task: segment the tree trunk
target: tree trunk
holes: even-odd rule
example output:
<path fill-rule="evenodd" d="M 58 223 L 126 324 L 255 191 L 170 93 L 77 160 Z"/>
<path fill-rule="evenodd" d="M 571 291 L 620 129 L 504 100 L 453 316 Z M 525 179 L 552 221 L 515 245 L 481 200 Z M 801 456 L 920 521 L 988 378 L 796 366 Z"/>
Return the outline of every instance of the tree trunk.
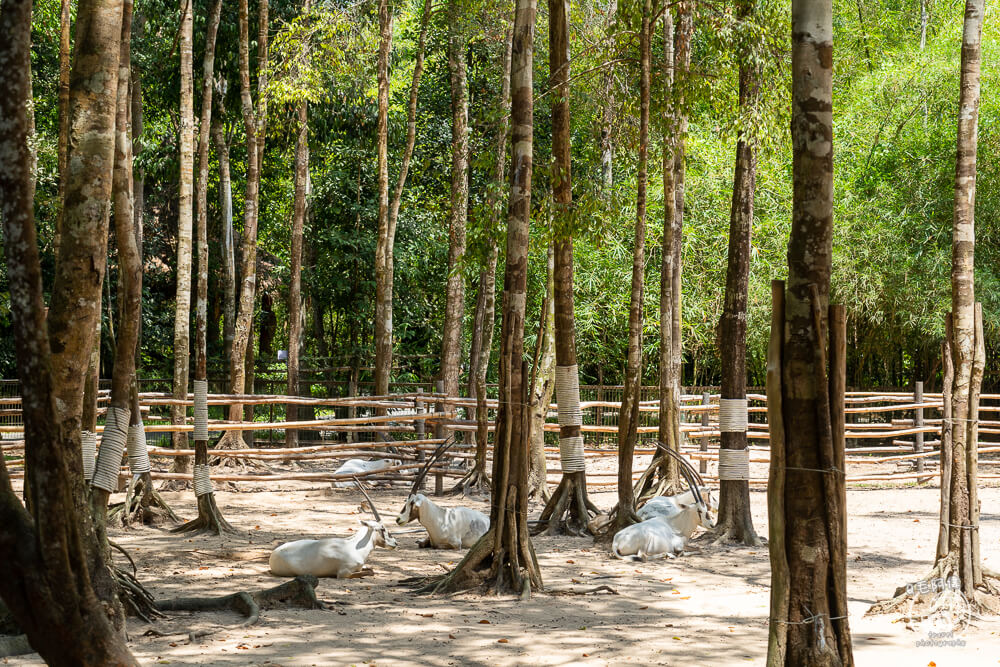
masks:
<path fill-rule="evenodd" d="M 179 183 L 176 282 L 176 303 L 173 344 L 174 359 L 173 376 L 173 397 L 181 401 L 187 397 L 190 362 L 190 323 L 193 229 L 194 142 L 193 71 L 193 10 L 191 0 L 180 0 L 180 90 L 179 145 L 180 179 Z M 176 432 L 171 435 L 175 449 L 184 449 L 188 447 L 187 433 Z M 183 423 L 187 410 L 182 406 L 172 406 L 171 411 L 171 423 Z M 185 473 L 189 465 L 188 457 L 175 457 L 172 470 Z"/>
<path fill-rule="evenodd" d="M 734 541 L 753 546 L 761 545 L 752 522 L 749 493 L 749 459 L 747 454 L 746 417 L 746 327 L 751 238 L 753 221 L 756 169 L 756 140 L 753 131 L 759 83 L 751 46 L 741 48 L 740 63 L 739 97 L 742 127 L 737 141 L 733 191 L 730 218 L 728 261 L 724 308 L 722 316 L 720 349 L 722 365 L 721 403 L 727 407 L 725 425 L 720 415 L 720 450 L 741 452 L 723 455 L 733 460 L 731 465 L 720 464 L 720 489 L 719 512 L 715 534 L 718 541 Z M 748 0 L 742 0 L 737 17 L 745 23 L 753 20 L 754 4 Z"/>
<path fill-rule="evenodd" d="M 377 68 L 378 90 L 378 115 L 376 136 L 378 159 L 378 235 L 375 256 L 375 273 L 376 289 L 374 342 L 375 346 L 374 395 L 387 395 L 392 367 L 393 341 L 392 309 L 394 229 L 391 223 L 389 212 L 388 134 L 389 61 L 392 48 L 393 16 L 388 0 L 378 0 L 378 12 L 380 36 Z"/>
<path fill-rule="evenodd" d="M 301 285 L 303 239 L 304 226 L 307 213 L 307 190 L 309 179 L 308 110 L 307 101 L 299 104 L 297 111 L 297 120 L 298 124 L 295 155 L 294 192 L 294 201 L 291 238 L 290 277 L 288 313 L 289 331 L 287 370 L 287 394 L 291 396 L 299 396 L 299 369 L 300 343 L 302 335 L 302 308 Z M 286 430 L 286 447 L 295 447 L 298 443 L 298 431 L 294 429 Z M 298 411 L 296 405 L 288 404 L 286 408 L 286 419 L 293 422 L 298 420 Z M 307 18 L 310 11 L 310 0 L 305 0 L 303 4 L 303 13 Z"/>
<path fill-rule="evenodd" d="M 937 561 L 944 561 L 949 574 L 957 574 L 961 583 L 961 592 L 971 602 L 981 595 L 976 588 L 984 584 L 979 552 L 979 509 L 976 495 L 977 477 L 978 402 L 985 354 L 982 336 L 981 310 L 974 292 L 975 208 L 977 165 L 978 117 L 980 98 L 981 37 L 984 8 L 984 0 L 967 0 L 961 54 L 961 72 L 952 239 L 952 319 L 951 356 L 955 365 L 951 393 L 951 461 L 948 515 L 941 520 L 948 525 L 947 553 Z"/>
<path fill-rule="evenodd" d="M 219 79 L 219 94 L 215 103 L 218 113 L 213 116 L 211 130 L 219 164 L 219 192 L 222 228 L 221 239 L 221 249 L 223 293 L 223 334 L 224 352 L 228 367 L 231 356 L 235 328 L 236 308 L 236 273 L 232 199 L 232 184 L 230 170 L 229 144 L 224 132 L 222 119 L 225 115 L 224 100 L 226 89 L 225 79 Z"/>
<path fill-rule="evenodd" d="M 511 123 L 513 130 L 513 161 L 508 217 L 500 367 L 500 407 L 498 416 L 493 470 L 494 490 L 491 501 L 491 528 L 469 551 L 452 573 L 434 587 L 436 591 L 445 592 L 470 585 L 485 575 L 496 591 L 515 590 L 528 597 L 531 587 L 542 588 L 542 580 L 527 526 L 528 499 L 527 488 L 529 443 L 529 418 L 527 404 L 528 377 L 523 354 L 531 200 L 533 144 L 533 45 L 536 4 L 533 0 L 516 0 L 512 53 L 511 84 L 512 90 Z"/>
<path fill-rule="evenodd" d="M 556 365 L 556 383 L 560 430 L 560 460 L 563 476 L 557 489 L 547 503 L 540 518 L 539 529 L 551 534 L 566 532 L 582 535 L 586 532 L 592 506 L 587 499 L 585 468 L 583 457 L 582 418 L 579 408 L 579 378 L 575 341 L 573 278 L 573 241 L 571 221 L 572 192 L 570 117 L 570 70 L 569 23 L 570 3 L 566 0 L 549 0 L 549 49 L 552 95 L 552 141 L 553 163 L 552 188 L 554 203 L 553 238 L 553 324 Z M 610 140 L 606 146 L 602 143 L 602 169 L 606 167 L 605 186 L 611 187 L 610 154 L 606 166 L 604 149 L 610 150 Z"/>
<path fill-rule="evenodd" d="M 785 532 L 770 543 L 770 550 L 782 548 L 781 560 L 787 561 L 787 582 L 777 578 L 772 586 L 772 606 L 778 599 L 780 614 L 771 621 L 772 632 L 785 634 L 769 644 L 769 664 L 804 665 L 853 665 L 846 594 L 846 515 L 843 500 L 844 473 L 843 408 L 840 400 L 842 361 L 839 343 L 830 345 L 831 366 L 828 380 L 826 346 L 829 328 L 831 341 L 839 340 L 842 316 L 828 327 L 828 312 L 833 230 L 832 64 L 832 7 L 829 0 L 792 0 L 792 66 L 793 218 L 788 250 L 789 279 L 784 301 L 780 404 L 782 414 L 773 414 L 774 423 L 781 420 L 784 437 L 781 476 L 784 503 L 776 500 Z"/>
<path fill-rule="evenodd" d="M 449 21 L 448 65 L 450 78 L 452 121 L 451 205 L 449 225 L 449 248 L 445 314 L 442 336 L 442 347 L 439 377 L 443 380 L 445 393 L 457 397 L 461 352 L 465 294 L 463 264 L 466 242 L 466 228 L 469 194 L 469 157 L 468 90 L 466 71 L 466 57 L 467 41 L 463 15 L 459 0 L 449 0 Z"/>
<path fill-rule="evenodd" d="M 53 240 L 54 254 L 57 264 L 61 240 L 63 211 L 63 202 L 65 195 L 69 133 L 71 120 L 69 114 L 70 80 L 71 65 L 70 61 L 71 41 L 71 0 L 61 0 L 60 22 L 59 69 L 58 104 L 59 132 L 57 141 L 58 189 L 56 220 Z"/>
<path fill-rule="evenodd" d="M 65 208 L 65 229 L 74 231 L 59 250 L 65 251 L 58 301 L 54 301 L 48 320 L 60 325 L 52 339 L 71 344 L 76 364 L 71 368 L 57 365 L 52 355 L 42 294 L 41 270 L 34 219 L 32 156 L 29 146 L 31 86 L 30 77 L 31 1 L 5 1 L 0 18 L 0 80 L 5 93 L 0 99 L 0 153 L 8 159 L 0 174 L 0 220 L 3 230 L 18 373 L 21 383 L 25 431 L 28 485 L 33 491 L 34 522 L 12 490 L 5 464 L 0 456 L 0 544 L 0 557 L 19 577 L 0 577 L 0 595 L 33 646 L 49 664 L 138 665 L 97 599 L 88 575 L 85 541 L 93 539 L 92 523 L 78 520 L 80 507 L 74 491 L 82 486 L 79 446 L 79 423 L 82 404 L 83 360 L 89 352 L 95 311 L 78 303 L 92 304 L 100 290 L 103 263 L 83 263 L 80 251 L 106 242 L 114 146 L 114 119 L 122 3 L 81 1 L 78 11 L 77 49 L 95 57 L 75 60 L 71 89 L 75 136 L 93 129 L 93 142 L 74 150 L 75 168 L 66 174 L 66 199 L 75 204 Z M 75 378 L 75 401 L 59 405 L 59 382 Z M 69 319 L 81 326 L 66 329 Z M 105 252 L 86 256 L 105 258 Z"/>
<path fill-rule="evenodd" d="M 641 387 L 643 299 L 645 258 L 646 208 L 648 173 L 648 142 L 651 53 L 650 55 L 652 0 L 644 0 L 640 33 L 640 113 L 637 186 L 637 214 L 635 226 L 628 336 L 628 350 L 618 434 L 618 505 L 613 526 L 614 533 L 638 520 L 635 514 L 635 499 L 632 481 L 633 455 L 637 439 L 638 411 Z"/>
<path fill-rule="evenodd" d="M 256 285 L 258 210 L 260 181 L 260 161 L 264 136 L 260 134 L 264 123 L 259 117 L 266 108 L 264 101 L 259 99 L 260 111 L 255 113 L 250 87 L 249 60 L 249 29 L 248 0 L 239 0 L 239 59 L 241 106 L 247 140 L 247 165 L 246 192 L 244 200 L 244 226 L 241 244 L 241 283 L 234 329 L 234 336 L 229 359 L 231 393 L 240 394 L 246 391 L 246 363 L 250 352 Z M 267 67 L 267 42 L 268 4 L 266 0 L 261 0 L 259 7 L 258 54 L 258 72 L 265 72 Z M 244 447 L 242 432 L 231 430 L 224 439 L 230 446 Z M 234 404 L 229 407 L 229 421 L 240 421 L 244 419 L 242 405 Z M 258 85 L 262 79 L 266 80 L 265 76 L 259 74 Z"/>
<path fill-rule="evenodd" d="M 531 418 L 528 490 L 529 497 L 540 497 L 548 501 L 547 484 L 547 469 L 544 426 L 555 387 L 554 299 L 553 295 L 554 267 L 554 253 L 551 246 L 547 254 L 546 291 L 539 314 L 539 335 L 537 339 L 529 394 Z"/>

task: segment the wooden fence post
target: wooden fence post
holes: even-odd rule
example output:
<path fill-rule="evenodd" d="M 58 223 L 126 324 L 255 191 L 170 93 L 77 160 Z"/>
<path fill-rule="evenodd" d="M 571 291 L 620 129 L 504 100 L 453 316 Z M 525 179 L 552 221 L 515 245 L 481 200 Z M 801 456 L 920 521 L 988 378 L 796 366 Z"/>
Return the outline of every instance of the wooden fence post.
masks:
<path fill-rule="evenodd" d="M 701 413 L 701 426 L 706 431 L 710 424 L 710 415 L 708 410 Z M 708 452 L 708 438 L 703 435 L 700 438 L 700 452 Z M 709 392 L 702 392 L 702 405 L 706 406 L 711 404 L 711 396 Z M 703 457 L 699 464 L 699 471 L 702 475 L 707 473 L 707 460 Z"/>
<path fill-rule="evenodd" d="M 923 403 L 923 381 L 915 381 L 914 395 L 913 399 L 915 404 L 919 405 Z M 924 434 L 918 431 L 915 435 L 913 452 L 920 455 L 924 450 Z M 914 428 L 922 428 L 924 425 L 924 409 L 920 407 L 915 408 L 914 423 Z M 916 472 L 923 472 L 924 468 L 924 460 L 920 458 L 915 459 L 916 466 L 915 468 Z M 918 478 L 918 482 L 927 480 Z"/>
<path fill-rule="evenodd" d="M 447 438 L 449 430 L 442 421 L 438 420 L 435 423 L 435 438 L 440 439 Z M 435 489 L 434 494 L 438 496 L 443 495 L 443 476 L 437 472 L 435 474 Z M 444 384 L 443 380 L 437 380 L 435 384 L 435 391 L 439 394 L 444 394 Z M 439 401 L 435 405 L 435 411 L 439 413 L 443 413 L 446 407 L 444 402 Z"/>

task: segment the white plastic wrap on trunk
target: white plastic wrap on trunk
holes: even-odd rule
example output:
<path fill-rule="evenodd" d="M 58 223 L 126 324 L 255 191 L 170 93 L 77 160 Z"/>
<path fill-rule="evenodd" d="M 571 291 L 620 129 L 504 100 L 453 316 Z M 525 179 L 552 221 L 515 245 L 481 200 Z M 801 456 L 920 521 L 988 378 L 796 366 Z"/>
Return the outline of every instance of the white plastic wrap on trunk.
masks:
<path fill-rule="evenodd" d="M 730 432 L 741 433 L 747 431 L 748 419 L 748 403 L 746 398 L 734 399 L 720 399 L 719 416 L 720 432 Z"/>
<path fill-rule="evenodd" d="M 745 449 L 737 450 L 719 449 L 719 476 L 720 480 L 749 480 L 749 451 Z"/>
<path fill-rule="evenodd" d="M 94 487 L 102 489 L 110 493 L 117 491 L 119 475 L 123 456 L 127 445 L 128 433 L 128 423 L 130 419 L 130 409 L 111 406 L 107 411 L 104 430 L 100 449 L 98 454 L 92 483 Z"/>
<path fill-rule="evenodd" d="M 193 471 L 193 479 L 195 495 L 198 497 L 213 493 L 213 487 L 210 478 L 209 466 L 206 464 L 195 464 Z"/>
<path fill-rule="evenodd" d="M 194 400 L 194 424 L 193 439 L 196 441 L 208 441 L 208 408 L 207 404 L 208 384 L 206 380 L 193 380 Z"/>
<path fill-rule="evenodd" d="M 578 365 L 571 366 L 557 366 L 555 370 L 556 394 L 558 409 L 558 422 L 560 426 L 577 426 L 582 425 L 582 414 L 579 399 L 579 382 Z"/>
<path fill-rule="evenodd" d="M 81 444 L 84 478 L 88 483 L 94 478 L 96 456 L 97 452 L 97 433 L 85 430 L 81 432 Z"/>
<path fill-rule="evenodd" d="M 130 471 L 134 475 L 142 474 L 150 472 L 150 464 L 147 447 L 144 423 L 140 421 L 138 424 L 129 426 L 128 435 L 128 446 L 127 444 Z"/>

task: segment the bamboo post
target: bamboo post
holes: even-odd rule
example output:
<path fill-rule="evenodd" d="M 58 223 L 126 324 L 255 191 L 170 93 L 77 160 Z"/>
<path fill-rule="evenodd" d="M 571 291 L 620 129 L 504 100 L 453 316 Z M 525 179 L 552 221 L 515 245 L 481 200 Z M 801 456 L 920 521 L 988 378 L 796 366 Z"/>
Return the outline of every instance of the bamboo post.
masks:
<path fill-rule="evenodd" d="M 710 424 L 710 418 L 708 410 L 701 413 L 701 425 L 707 431 Z M 708 452 L 708 438 L 703 435 L 700 438 L 700 452 Z M 709 392 L 702 392 L 702 405 L 706 406 L 711 404 L 711 396 Z M 707 460 L 703 458 L 699 463 L 699 471 L 702 475 L 707 473 Z"/>
<path fill-rule="evenodd" d="M 443 439 L 448 437 L 448 430 L 443 422 L 439 420 L 435 422 L 434 438 L 439 439 Z M 443 475 L 439 472 L 435 472 L 435 489 L 434 494 L 437 496 L 443 495 Z M 438 394 L 444 394 L 444 380 L 437 380 L 435 384 L 435 389 Z M 445 410 L 445 404 L 440 401 L 436 403 L 435 411 L 442 414 Z"/>
<path fill-rule="evenodd" d="M 915 454 L 921 454 L 924 450 L 924 434 L 922 432 L 915 434 L 913 450 Z M 923 401 L 923 381 L 915 381 L 914 394 L 914 403 L 920 405 Z M 920 428 L 924 426 L 924 411 L 922 407 L 915 408 L 914 423 L 914 428 Z M 916 472 L 923 472 L 924 468 L 924 463 L 923 458 L 916 458 Z M 926 481 L 926 478 L 921 480 Z"/>

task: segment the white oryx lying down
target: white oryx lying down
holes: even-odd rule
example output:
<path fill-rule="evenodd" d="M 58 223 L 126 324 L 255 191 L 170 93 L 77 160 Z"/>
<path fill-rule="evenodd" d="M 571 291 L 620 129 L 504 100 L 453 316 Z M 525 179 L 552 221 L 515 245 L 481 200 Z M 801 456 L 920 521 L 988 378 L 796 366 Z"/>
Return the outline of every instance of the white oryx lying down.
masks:
<path fill-rule="evenodd" d="M 676 503 L 677 512 L 673 514 L 661 514 L 620 530 L 613 538 L 612 551 L 619 558 L 634 557 L 640 560 L 646 560 L 650 558 L 675 557 L 683 552 L 688 540 L 699 526 L 710 528 L 715 527 L 715 520 L 699 489 L 700 476 L 687 460 L 671 450 L 665 450 L 670 455 L 679 460 L 681 472 L 688 484 L 690 496 L 694 504 Z"/>
<path fill-rule="evenodd" d="M 319 577 L 354 578 L 374 575 L 373 569 L 364 567 L 367 557 L 376 546 L 395 549 L 397 545 L 396 541 L 385 527 L 372 501 L 358 481 L 357 485 L 368 501 L 376 520 L 363 520 L 359 522 L 365 528 L 350 538 L 304 539 L 282 544 L 273 551 L 269 560 L 270 571 L 277 576 L 295 576 L 307 574 Z"/>
<path fill-rule="evenodd" d="M 389 459 L 366 460 L 360 459 L 349 459 L 334 472 L 334 474 L 358 474 L 385 469 L 397 465 L 397 461 Z M 354 481 L 335 481 L 333 484 L 335 488 L 354 488 L 358 484 Z"/>
<path fill-rule="evenodd" d="M 680 513 L 682 505 L 691 505 L 695 503 L 694 494 L 690 490 L 671 496 L 657 496 L 652 498 L 637 510 L 637 514 L 643 521 L 658 516 L 672 516 Z M 718 500 L 714 492 L 705 486 L 699 486 L 699 490 L 707 505 L 713 511 L 718 511 Z"/>
<path fill-rule="evenodd" d="M 407 499 L 397 519 L 398 525 L 404 525 L 416 519 L 428 531 L 428 539 L 417 542 L 419 547 L 426 547 L 456 549 L 472 547 L 490 528 L 490 519 L 481 512 L 464 507 L 450 508 L 442 508 L 417 491 L 428 471 L 451 444 L 447 443 L 438 448 L 418 474 Z"/>

